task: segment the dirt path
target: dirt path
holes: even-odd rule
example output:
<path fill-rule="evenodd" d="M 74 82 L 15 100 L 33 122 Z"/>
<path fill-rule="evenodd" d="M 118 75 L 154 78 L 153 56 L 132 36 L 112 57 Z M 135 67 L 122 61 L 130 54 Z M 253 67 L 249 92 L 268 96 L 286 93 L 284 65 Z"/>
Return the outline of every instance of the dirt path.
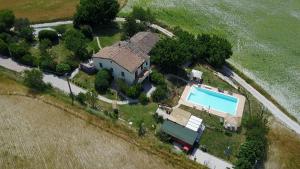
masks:
<path fill-rule="evenodd" d="M 117 168 L 128 169 L 147 169 L 158 168 L 167 169 L 172 168 L 156 157 L 139 150 L 134 146 L 115 136 L 105 132 L 93 126 L 88 123 L 54 107 L 34 99 L 17 96 L 0 96 L 0 138 L 1 142 L 0 155 L 0 169 L 21 168 L 41 169 L 46 168 L 56 169 L 67 168 L 77 169 L 82 168 L 113 169 Z"/>

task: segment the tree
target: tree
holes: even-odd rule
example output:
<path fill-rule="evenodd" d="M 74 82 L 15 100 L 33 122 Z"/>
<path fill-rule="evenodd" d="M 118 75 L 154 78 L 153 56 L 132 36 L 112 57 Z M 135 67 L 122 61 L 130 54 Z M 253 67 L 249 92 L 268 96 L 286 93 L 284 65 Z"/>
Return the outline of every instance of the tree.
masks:
<path fill-rule="evenodd" d="M 87 25 L 82 25 L 84 26 L 80 26 L 80 30 L 84 35 L 85 37 L 91 40 L 93 39 L 93 31 L 91 26 Z"/>
<path fill-rule="evenodd" d="M 37 66 L 38 64 L 38 59 L 36 58 L 31 54 L 27 54 L 23 56 L 22 56 L 20 60 L 20 62 L 26 65 L 31 66 Z"/>
<path fill-rule="evenodd" d="M 141 93 L 139 97 L 139 101 L 142 105 L 146 105 L 149 101 L 149 99 L 145 93 Z"/>
<path fill-rule="evenodd" d="M 29 87 L 36 90 L 41 91 L 45 90 L 46 86 L 44 82 L 43 81 L 43 75 L 41 71 L 37 69 L 34 69 L 30 70 L 25 70 L 24 73 L 24 83 Z"/>
<path fill-rule="evenodd" d="M 76 100 L 80 103 L 84 105 L 86 100 L 86 95 L 84 93 L 80 92 L 76 97 Z"/>
<path fill-rule="evenodd" d="M 27 43 L 23 42 L 19 43 L 14 43 L 10 44 L 9 49 L 11 57 L 13 57 L 13 58 L 18 60 L 19 59 L 20 59 L 27 54 L 29 54 L 29 45 Z"/>
<path fill-rule="evenodd" d="M 0 40 L 0 55 L 5 55 L 5 56 L 9 55 L 9 52 L 7 44 L 1 39 Z"/>
<path fill-rule="evenodd" d="M 96 104 L 95 106 L 96 103 L 98 94 L 97 93 L 94 89 L 90 89 L 86 94 L 85 97 L 86 95 L 86 99 L 89 105 L 93 108 L 95 108 Z"/>
<path fill-rule="evenodd" d="M 159 102 L 167 98 L 167 93 L 166 91 L 167 89 L 161 86 L 158 86 L 156 90 L 153 92 L 152 96 L 151 96 L 153 101 L 155 102 Z"/>
<path fill-rule="evenodd" d="M 65 63 L 59 63 L 61 64 L 57 64 L 56 67 L 56 72 L 60 74 L 65 74 L 71 71 L 71 69 L 70 65 L 69 65 Z"/>
<path fill-rule="evenodd" d="M 51 41 L 53 45 L 54 44 L 57 43 L 59 40 L 57 32 L 52 30 L 41 30 L 38 35 L 39 41 L 41 41 L 45 39 L 47 39 Z"/>
<path fill-rule="evenodd" d="M 112 21 L 116 16 L 119 11 L 119 4 L 117 0 L 80 0 L 80 2 L 77 8 L 76 12 L 74 16 L 74 26 L 78 28 L 82 25 L 89 25 L 94 26 L 106 24 Z"/>
<path fill-rule="evenodd" d="M 124 35 L 123 35 L 125 39 L 132 36 L 141 31 L 142 31 L 146 30 L 146 26 L 142 23 L 137 23 L 135 18 L 131 17 L 127 17 L 126 20 L 125 24 L 123 25 L 124 31 Z"/>
<path fill-rule="evenodd" d="M 15 17 L 14 13 L 10 10 L 1 10 L 0 13 L 0 32 L 9 32 L 10 30 L 13 26 L 15 21 Z"/>
<path fill-rule="evenodd" d="M 112 82 L 112 77 L 111 73 L 107 70 L 105 69 L 103 69 L 99 71 L 96 76 L 95 81 L 95 88 L 98 92 L 103 93 L 107 91 L 107 90 L 110 86 L 111 80 Z"/>
<path fill-rule="evenodd" d="M 66 31 L 67 27 L 66 29 L 66 25 L 59 25 L 53 28 L 60 34 L 63 35 Z"/>
<path fill-rule="evenodd" d="M 159 73 L 157 70 L 153 70 L 150 75 L 150 79 L 153 84 L 158 85 L 166 85 L 166 84 L 163 74 Z"/>
<path fill-rule="evenodd" d="M 143 9 L 142 7 L 134 6 L 132 12 L 131 11 L 131 16 L 135 19 L 137 19 L 141 21 L 150 22 L 156 21 L 155 20 L 155 18 L 149 8 L 146 9 L 148 10 Z"/>
<path fill-rule="evenodd" d="M 17 33 L 19 37 L 24 39 L 29 42 L 32 42 L 34 38 L 33 39 L 33 34 L 34 30 L 31 26 L 30 28 L 30 23 L 28 19 L 26 18 L 18 18 L 20 19 L 16 19 L 14 26 L 15 29 L 14 29 Z"/>
<path fill-rule="evenodd" d="M 87 45 L 86 40 L 84 34 L 77 30 L 73 29 L 71 29 L 65 33 L 65 47 L 70 50 L 74 52 L 74 53 L 79 59 L 84 60 L 88 58 L 89 56 L 89 55 L 86 49 Z"/>
<path fill-rule="evenodd" d="M 139 97 L 141 93 L 141 90 L 142 88 L 140 84 L 136 84 L 131 86 L 130 86 L 126 92 L 126 95 L 131 98 L 135 99 Z"/>
<path fill-rule="evenodd" d="M 152 50 L 151 53 L 151 62 L 158 65 L 161 69 L 168 71 L 172 71 L 175 68 L 182 65 L 182 64 L 186 62 L 186 50 L 183 45 L 182 47 L 181 45 L 177 39 L 167 38 L 163 38 L 165 39 L 160 40 Z"/>

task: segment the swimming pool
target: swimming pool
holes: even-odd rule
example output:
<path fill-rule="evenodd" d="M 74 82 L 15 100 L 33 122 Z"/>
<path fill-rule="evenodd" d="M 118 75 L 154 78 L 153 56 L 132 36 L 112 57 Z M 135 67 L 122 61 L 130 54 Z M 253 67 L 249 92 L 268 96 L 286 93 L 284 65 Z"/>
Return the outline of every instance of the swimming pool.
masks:
<path fill-rule="evenodd" d="M 207 89 L 195 86 L 192 86 L 192 87 L 189 94 L 187 98 L 187 101 L 201 106 L 206 108 L 207 109 L 211 109 L 232 115 L 236 115 L 236 111 L 238 103 L 238 99 L 235 97 L 227 95 L 217 92 Z"/>

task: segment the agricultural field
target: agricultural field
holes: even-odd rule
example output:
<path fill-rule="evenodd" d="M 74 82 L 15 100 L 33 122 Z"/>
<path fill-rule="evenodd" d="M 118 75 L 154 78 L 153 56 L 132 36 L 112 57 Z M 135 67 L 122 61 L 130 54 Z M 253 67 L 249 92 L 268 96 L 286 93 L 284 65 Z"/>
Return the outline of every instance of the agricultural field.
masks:
<path fill-rule="evenodd" d="M 243 0 L 238 1 L 228 0 L 129 0 L 127 4 L 122 10 L 121 15 L 125 15 L 131 11 L 132 6 L 148 7 L 152 10 L 159 21 L 172 27 L 179 26 L 194 33 L 215 33 L 227 38 L 234 44 L 234 55 L 229 61 L 244 73 L 259 84 L 279 102 L 279 103 L 300 120 L 300 90 L 296 90 L 300 87 L 300 36 L 299 32 L 300 28 L 300 1 L 294 0 L 287 1 L 273 0 L 255 0 L 251 1 Z"/>
<path fill-rule="evenodd" d="M 57 0 L 53 1 L 45 0 L 0 0 L 0 10 L 3 9 L 9 9 L 13 10 L 16 15 L 16 17 L 26 17 L 30 19 L 30 21 L 35 22 L 47 21 L 54 20 L 62 19 L 71 18 L 75 12 L 76 6 L 79 2 L 79 0 Z M 127 0 L 118 0 L 122 8 L 125 5 Z"/>
<path fill-rule="evenodd" d="M 92 125 L 85 121 L 71 115 L 62 110 L 35 99 L 19 96 L 0 96 L 0 137 L 1 141 L 0 156 L 0 168 L 5 169 L 16 168 L 70 168 L 74 169 L 79 168 L 101 168 L 112 169 L 116 168 L 133 169 L 147 169 L 156 168 L 171 169 L 171 167 L 156 157 L 140 150 L 136 147 L 118 137 L 108 133 Z"/>

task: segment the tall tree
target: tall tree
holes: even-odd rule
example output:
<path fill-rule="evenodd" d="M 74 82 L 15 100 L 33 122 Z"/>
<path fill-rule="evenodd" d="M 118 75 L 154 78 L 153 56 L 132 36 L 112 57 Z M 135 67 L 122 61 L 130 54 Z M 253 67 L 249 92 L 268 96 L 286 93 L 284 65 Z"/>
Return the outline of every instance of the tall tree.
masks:
<path fill-rule="evenodd" d="M 1 10 L 0 13 L 0 32 L 9 31 L 13 26 L 15 21 L 15 17 L 14 13 L 10 10 Z"/>
<path fill-rule="evenodd" d="M 111 22 L 116 16 L 119 11 L 119 5 L 117 0 L 80 0 L 80 4 L 77 6 L 77 10 L 74 16 L 74 23 L 75 27 L 79 27 L 81 25 L 90 25 L 92 26 L 104 24 Z"/>
<path fill-rule="evenodd" d="M 25 70 L 24 73 L 24 83 L 29 87 L 33 89 L 38 90 L 40 91 L 45 89 L 46 86 L 44 82 L 43 81 L 43 75 L 41 71 L 37 69 L 33 69 L 31 70 Z"/>
<path fill-rule="evenodd" d="M 32 27 L 30 27 L 30 23 L 28 19 L 26 18 L 18 18 L 20 19 L 16 19 L 14 26 L 15 30 L 20 38 L 22 38 L 29 42 L 32 42 L 34 38 L 33 37 L 33 33 L 34 31 Z"/>
<path fill-rule="evenodd" d="M 167 38 L 160 40 L 156 45 L 151 52 L 151 62 L 155 63 L 156 64 L 161 68 L 165 70 L 174 70 L 172 69 L 182 65 L 186 60 L 186 54 L 187 52 L 185 47 L 181 45 L 177 39 Z"/>
<path fill-rule="evenodd" d="M 81 60 L 84 60 L 89 58 L 89 54 L 86 48 L 87 46 L 87 41 L 84 35 L 84 34 L 77 30 L 73 29 L 71 29 L 65 33 L 65 38 L 64 36 L 65 42 L 65 47 L 70 50 L 73 51 L 76 56 L 77 57 Z"/>

